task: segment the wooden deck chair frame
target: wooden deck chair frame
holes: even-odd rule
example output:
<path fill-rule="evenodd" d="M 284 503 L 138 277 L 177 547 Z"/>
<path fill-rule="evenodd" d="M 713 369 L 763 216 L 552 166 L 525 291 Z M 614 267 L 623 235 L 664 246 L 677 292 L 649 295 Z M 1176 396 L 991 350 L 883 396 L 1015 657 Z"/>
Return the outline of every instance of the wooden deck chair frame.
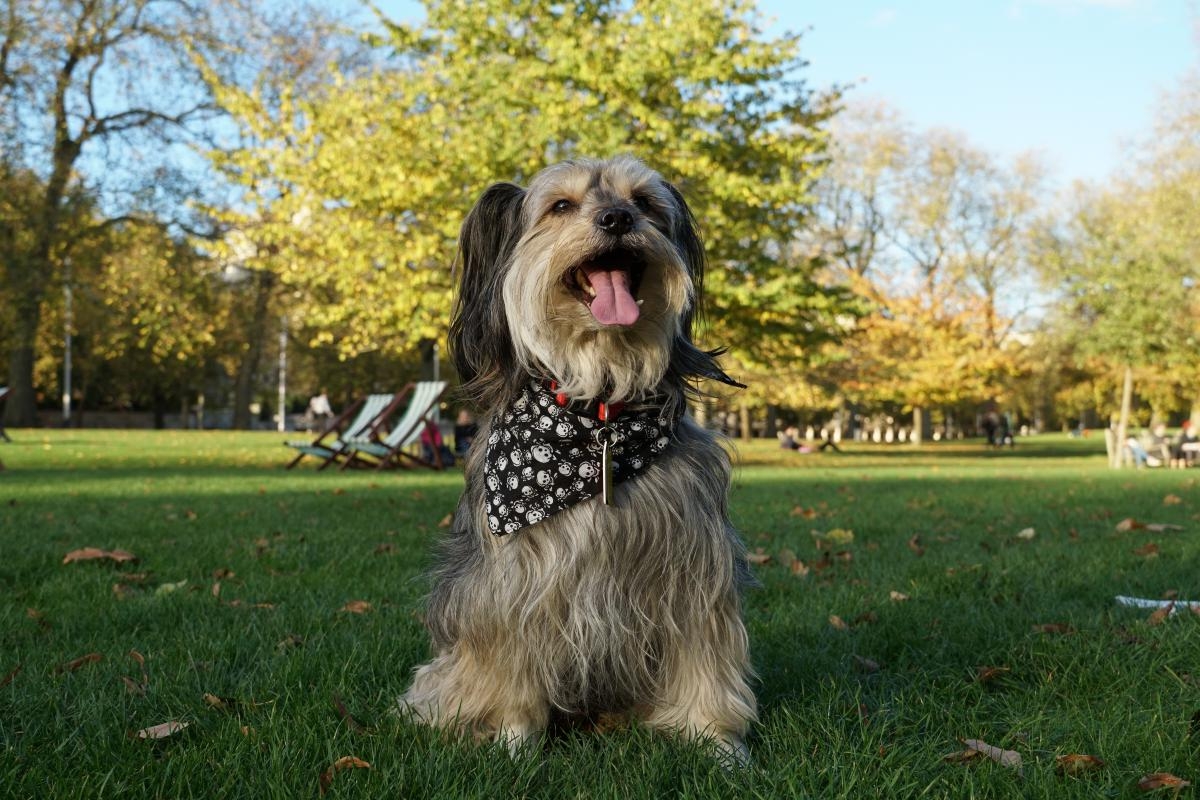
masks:
<path fill-rule="evenodd" d="M 310 442 L 302 441 L 285 441 L 284 444 L 299 451 L 295 458 L 286 465 L 285 469 L 292 469 L 306 456 L 312 456 L 323 460 L 317 471 L 325 469 L 342 458 L 349 455 L 351 443 L 367 442 L 378 438 L 378 431 L 404 397 L 404 393 L 396 394 L 376 394 L 368 395 L 354 402 L 333 419 L 316 439 Z M 334 439 L 326 441 L 332 435 Z"/>
<path fill-rule="evenodd" d="M 389 433 L 378 441 L 351 443 L 349 456 L 342 463 L 340 469 L 344 470 L 353 467 L 383 469 L 394 467 L 409 467 L 409 463 L 437 470 L 444 468 L 440 452 L 434 447 L 434 459 L 431 461 L 408 452 L 406 448 L 418 441 L 422 432 L 428 424 L 434 424 L 431 412 L 438 404 L 447 387 L 447 381 L 423 381 L 405 388 L 411 388 L 411 398 L 403 414 Z"/>

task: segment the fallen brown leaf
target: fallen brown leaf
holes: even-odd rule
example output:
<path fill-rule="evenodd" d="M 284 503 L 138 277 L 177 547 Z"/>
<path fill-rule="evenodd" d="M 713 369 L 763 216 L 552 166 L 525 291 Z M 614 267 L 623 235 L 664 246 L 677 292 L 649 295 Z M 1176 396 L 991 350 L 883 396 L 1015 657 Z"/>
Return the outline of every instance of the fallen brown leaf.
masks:
<path fill-rule="evenodd" d="M 1183 526 L 1174 524 L 1158 523 L 1151 523 L 1143 526 L 1148 532 L 1161 532 L 1180 531 L 1184 530 Z"/>
<path fill-rule="evenodd" d="M 1049 623 L 1043 624 L 1033 625 L 1033 631 L 1048 634 L 1068 635 L 1074 633 L 1074 629 L 1070 626 L 1064 623 Z"/>
<path fill-rule="evenodd" d="M 834 628 L 838 630 L 844 631 L 849 629 L 849 627 L 845 621 L 838 615 L 831 615 L 829 618 L 829 624 Z"/>
<path fill-rule="evenodd" d="M 58 666 L 54 670 L 56 674 L 69 671 L 73 672 L 86 665 L 99 662 L 103 660 L 103 655 L 98 652 L 93 652 L 77 658 Z"/>
<path fill-rule="evenodd" d="M 360 723 L 359 723 L 347 709 L 344 703 L 339 695 L 335 693 L 332 698 L 333 705 L 338 715 L 354 733 L 366 733 L 366 728 Z"/>
<path fill-rule="evenodd" d="M 170 721 L 139 730 L 135 735 L 137 738 L 145 740 L 157 740 L 169 737 L 187 728 L 190 723 L 175 721 Z"/>
<path fill-rule="evenodd" d="M 867 674 L 873 674 L 879 672 L 881 668 L 877 661 L 867 658 L 854 655 L 852 657 L 855 666 L 858 670 Z"/>
<path fill-rule="evenodd" d="M 1010 668 L 1006 667 L 979 666 L 976 670 L 976 681 L 981 684 L 986 684 L 991 683 L 1010 671 Z"/>
<path fill-rule="evenodd" d="M 892 590 L 889 595 L 890 600 L 893 602 L 904 602 L 909 600 L 909 596 L 903 593 L 893 590 Z"/>
<path fill-rule="evenodd" d="M 1102 769 L 1106 764 L 1103 760 L 1091 755 L 1077 754 L 1068 754 L 1056 757 L 1056 770 L 1060 775 L 1075 776 Z"/>
<path fill-rule="evenodd" d="M 295 634 L 291 634 L 277 644 L 277 649 L 281 651 L 285 651 L 304 645 L 304 637 Z"/>
<path fill-rule="evenodd" d="M 69 552 L 63 559 L 62 564 L 66 564 L 81 561 L 108 559 L 120 563 L 138 560 L 133 554 L 123 550 L 108 551 L 91 547 L 87 547 Z"/>
<path fill-rule="evenodd" d="M 790 568 L 791 574 L 798 577 L 807 577 L 810 571 L 809 567 L 805 565 L 803 561 L 796 559 L 791 563 Z"/>
<path fill-rule="evenodd" d="M 908 541 L 908 547 L 915 555 L 919 557 L 924 555 L 925 551 L 924 547 L 921 544 L 920 535 L 913 535 Z"/>
<path fill-rule="evenodd" d="M 398 548 L 394 543 L 381 543 L 375 547 L 373 552 L 376 554 L 388 554 L 396 552 Z"/>
<path fill-rule="evenodd" d="M 803 517 L 805 519 L 812 519 L 818 516 L 818 511 L 814 508 L 807 508 L 797 505 L 791 510 L 790 515 Z"/>
<path fill-rule="evenodd" d="M 222 567 L 212 571 L 211 576 L 214 580 L 222 580 L 235 577 L 235 572 L 231 569 Z"/>
<path fill-rule="evenodd" d="M 1116 524 L 1115 529 L 1118 532 L 1126 532 L 1137 529 L 1143 528 L 1146 526 L 1131 517 L 1123 519 Z"/>
<path fill-rule="evenodd" d="M 4 687 L 11 683 L 16 676 L 18 674 L 22 671 L 23 665 L 19 664 L 8 672 L 0 681 L 0 688 Z"/>
<path fill-rule="evenodd" d="M 373 610 L 372 604 L 366 601 L 360 600 L 355 600 L 346 603 L 339 611 L 357 614 L 364 614 Z"/>
<path fill-rule="evenodd" d="M 49 622 L 45 618 L 44 614 L 36 609 L 32 608 L 27 608 L 27 617 L 34 622 L 44 631 L 50 630 L 51 626 Z"/>
<path fill-rule="evenodd" d="M 1147 619 L 1147 625 L 1152 626 L 1157 626 L 1162 624 L 1171 614 L 1174 610 L 1176 602 L 1172 600 L 1165 606 L 1154 611 Z"/>
<path fill-rule="evenodd" d="M 1163 499 L 1163 505 L 1177 505 L 1183 502 L 1182 498 L 1177 495 L 1173 494 L 1167 494 Z"/>
<path fill-rule="evenodd" d="M 121 679 L 124 683 L 128 692 L 128 693 L 143 696 L 145 695 L 145 687 L 127 676 L 121 676 Z"/>
<path fill-rule="evenodd" d="M 1156 557 L 1160 552 L 1159 546 L 1153 542 L 1149 542 L 1144 545 L 1131 551 L 1133 554 L 1142 557 Z"/>
<path fill-rule="evenodd" d="M 979 752 L 996 763 L 1005 767 L 1014 768 L 1020 772 L 1022 764 L 1022 758 L 1016 751 L 1006 750 L 992 746 L 981 740 L 973 739 L 968 739 L 963 742 L 968 748 Z"/>
<path fill-rule="evenodd" d="M 438 522 L 438 527 L 443 529 L 448 528 L 452 525 L 453 521 L 453 513 L 449 513 Z"/>
<path fill-rule="evenodd" d="M 320 773 L 319 780 L 320 793 L 323 797 L 327 792 L 332 783 L 335 774 L 341 770 L 359 768 L 370 769 L 370 764 L 363 760 L 353 756 L 344 756 L 336 761 L 326 770 Z"/>
<path fill-rule="evenodd" d="M 1139 789 L 1144 792 L 1154 791 L 1165 788 L 1169 788 L 1178 790 L 1191 785 L 1189 781 L 1180 778 L 1172 774 L 1168 773 L 1159 772 L 1148 774 L 1142 777 L 1137 784 Z"/>
<path fill-rule="evenodd" d="M 749 553 L 746 554 L 746 561 L 751 564 L 756 565 L 764 565 L 770 562 L 772 558 L 770 554 L 766 553 L 759 547 L 755 552 Z"/>

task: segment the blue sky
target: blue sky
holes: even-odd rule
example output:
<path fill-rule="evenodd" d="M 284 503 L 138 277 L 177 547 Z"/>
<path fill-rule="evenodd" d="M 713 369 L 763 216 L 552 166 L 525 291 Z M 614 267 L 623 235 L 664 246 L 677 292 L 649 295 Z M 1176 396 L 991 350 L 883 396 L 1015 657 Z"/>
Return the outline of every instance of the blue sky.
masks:
<path fill-rule="evenodd" d="M 804 32 L 802 52 L 811 64 L 805 74 L 815 88 L 855 82 L 851 97 L 884 100 L 919 127 L 944 127 L 962 131 L 976 145 L 1004 157 L 1033 149 L 1041 154 L 1054 179 L 1063 183 L 1076 179 L 1101 180 L 1120 164 L 1122 141 L 1148 133 L 1160 92 L 1175 85 L 1197 62 L 1196 2 L 1181 0 L 760 0 L 759 7 L 773 21 L 770 33 Z M 420 15 L 420 6 L 411 0 L 380 0 L 382 8 L 402 19 Z"/>

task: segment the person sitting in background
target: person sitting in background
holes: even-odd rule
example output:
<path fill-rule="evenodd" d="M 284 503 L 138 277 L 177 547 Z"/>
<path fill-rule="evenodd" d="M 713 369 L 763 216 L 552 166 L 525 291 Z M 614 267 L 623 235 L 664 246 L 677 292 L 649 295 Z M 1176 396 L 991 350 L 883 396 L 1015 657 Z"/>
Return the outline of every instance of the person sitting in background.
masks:
<path fill-rule="evenodd" d="M 320 393 L 310 398 L 305 414 L 309 430 L 323 430 L 333 418 L 333 411 L 325 389 L 321 388 Z"/>
<path fill-rule="evenodd" d="M 1149 436 L 1147 444 L 1147 450 L 1150 455 L 1164 463 L 1169 462 L 1170 456 L 1170 443 L 1167 433 L 1167 429 L 1165 423 L 1159 422 L 1154 425 Z"/>
<path fill-rule="evenodd" d="M 781 449 L 793 450 L 797 450 L 800 446 L 798 442 L 799 432 L 798 428 L 793 426 L 785 429 L 777 434 L 780 442 Z"/>
<path fill-rule="evenodd" d="M 1136 437 L 1129 437 L 1126 441 L 1126 446 L 1134 460 L 1135 467 L 1140 469 L 1147 466 L 1152 467 L 1158 467 L 1162 465 L 1162 460 L 1148 452 L 1146 448 L 1140 440 Z"/>
<path fill-rule="evenodd" d="M 1173 440 L 1170 447 L 1170 467 L 1181 468 L 1191 466 L 1196 460 L 1200 446 L 1200 438 L 1196 434 L 1190 420 L 1185 420 L 1182 424 L 1180 433 Z"/>

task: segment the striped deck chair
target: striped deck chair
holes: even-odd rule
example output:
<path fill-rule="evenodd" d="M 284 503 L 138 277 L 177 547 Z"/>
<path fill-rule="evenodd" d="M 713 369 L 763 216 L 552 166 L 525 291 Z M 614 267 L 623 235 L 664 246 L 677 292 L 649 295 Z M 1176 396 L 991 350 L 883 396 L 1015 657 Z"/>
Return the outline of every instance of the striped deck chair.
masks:
<path fill-rule="evenodd" d="M 284 441 L 285 445 L 299 451 L 297 455 L 285 468 L 290 470 L 306 456 L 312 456 L 323 460 L 318 470 L 322 470 L 349 453 L 350 444 L 362 444 L 376 439 L 380 428 L 387 417 L 394 409 L 401 396 L 393 394 L 372 394 L 352 404 L 336 417 L 314 441 Z"/>
<path fill-rule="evenodd" d="M 5 386 L 0 386 L 0 439 L 11 443 L 11 441 L 4 428 L 3 424 L 4 412 L 4 401 L 9 393 L 9 388 Z"/>
<path fill-rule="evenodd" d="M 432 423 L 431 412 L 439 401 L 447 386 L 446 381 L 424 381 L 412 385 L 411 397 L 403 414 L 387 435 L 374 441 L 355 442 L 350 445 L 351 453 L 340 466 L 343 470 L 351 466 L 381 469 L 399 466 L 408 466 L 407 461 L 434 469 L 443 468 L 440 454 L 435 449 L 433 461 L 411 454 L 406 449 L 418 441 L 426 425 Z"/>

